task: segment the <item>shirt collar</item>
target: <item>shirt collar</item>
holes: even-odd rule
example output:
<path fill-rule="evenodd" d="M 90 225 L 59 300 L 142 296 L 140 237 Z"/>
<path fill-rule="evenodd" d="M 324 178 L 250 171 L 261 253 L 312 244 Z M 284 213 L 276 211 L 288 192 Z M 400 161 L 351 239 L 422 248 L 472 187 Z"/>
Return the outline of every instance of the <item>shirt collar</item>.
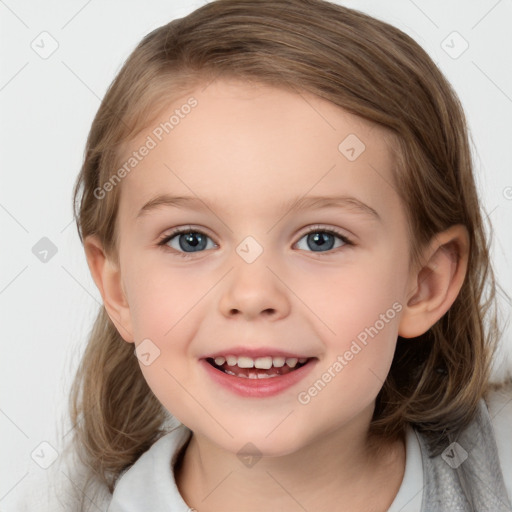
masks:
<path fill-rule="evenodd" d="M 183 425 L 179 425 L 152 445 L 119 479 L 114 491 L 108 512 L 139 512 L 147 510 L 154 512 L 190 512 L 191 510 L 184 501 L 178 490 L 173 471 L 180 450 L 189 439 L 192 431 Z M 423 478 L 422 458 L 420 446 L 415 432 L 411 427 L 407 427 L 406 438 L 406 466 L 401 486 L 388 512 L 396 512 L 406 510 L 410 512 L 420 512 L 422 500 Z"/>

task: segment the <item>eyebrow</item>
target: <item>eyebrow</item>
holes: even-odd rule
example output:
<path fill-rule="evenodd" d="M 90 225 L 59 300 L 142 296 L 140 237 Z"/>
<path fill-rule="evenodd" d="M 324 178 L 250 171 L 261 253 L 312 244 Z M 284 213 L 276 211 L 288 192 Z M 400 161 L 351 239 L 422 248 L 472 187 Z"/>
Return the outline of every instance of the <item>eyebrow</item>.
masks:
<path fill-rule="evenodd" d="M 355 213 L 362 214 L 377 220 L 381 220 L 381 217 L 375 209 L 354 197 L 348 196 L 303 196 L 281 204 L 282 212 L 283 217 L 290 213 L 303 209 L 311 208 L 314 209 L 336 207 L 346 209 Z M 150 212 L 162 206 L 169 207 L 191 207 L 195 205 L 201 209 L 208 209 L 214 212 L 214 208 L 198 197 L 186 196 L 172 196 L 168 194 L 160 194 L 151 199 L 142 206 L 137 215 L 136 220 Z"/>

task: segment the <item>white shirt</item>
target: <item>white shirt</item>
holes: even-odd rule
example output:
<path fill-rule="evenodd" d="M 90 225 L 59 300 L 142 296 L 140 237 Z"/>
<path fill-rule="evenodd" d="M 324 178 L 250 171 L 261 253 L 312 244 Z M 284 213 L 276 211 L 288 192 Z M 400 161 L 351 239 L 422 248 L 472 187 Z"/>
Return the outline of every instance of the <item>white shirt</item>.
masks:
<path fill-rule="evenodd" d="M 190 512 L 191 510 L 182 498 L 175 482 L 173 470 L 179 450 L 188 439 L 192 431 L 180 425 L 152 445 L 118 480 L 112 496 L 107 493 L 94 498 L 94 504 L 90 510 L 107 512 Z M 492 393 L 486 401 L 491 419 L 499 455 L 500 462 L 507 492 L 512 502 L 512 386 L 507 389 Z M 416 432 L 412 428 L 408 428 L 406 434 L 406 462 L 404 476 L 398 492 L 388 512 L 421 512 L 423 483 L 422 455 Z M 39 479 L 28 492 L 26 482 L 21 483 L 18 492 L 24 492 L 23 498 L 13 510 L 20 512 L 69 512 L 77 510 L 76 505 L 63 499 L 69 487 L 69 479 L 63 478 L 61 469 L 56 468 L 51 477 L 54 495 L 50 495 L 48 480 Z"/>
<path fill-rule="evenodd" d="M 183 500 L 176 485 L 172 469 L 177 453 L 190 436 L 190 430 L 183 426 L 176 429 L 159 440 L 121 477 L 115 489 L 108 512 L 140 512 L 145 509 L 154 512 L 187 512 L 191 510 Z M 409 427 L 406 437 L 406 465 L 402 484 L 388 512 L 397 512 L 401 511 L 420 512 L 422 500 L 423 480 L 422 458 L 419 444 L 416 434 L 413 429 Z"/>

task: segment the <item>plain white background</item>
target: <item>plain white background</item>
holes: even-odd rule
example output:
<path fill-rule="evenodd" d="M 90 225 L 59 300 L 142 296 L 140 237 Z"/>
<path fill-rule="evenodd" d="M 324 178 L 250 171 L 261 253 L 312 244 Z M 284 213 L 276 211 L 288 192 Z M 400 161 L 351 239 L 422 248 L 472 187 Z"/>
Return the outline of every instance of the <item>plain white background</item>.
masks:
<path fill-rule="evenodd" d="M 186 15 L 205 2 L 151 0 L 147 2 L 82 0 L 44 2 L 0 0 L 0 35 L 2 47 L 0 78 L 1 137 L 0 240 L 0 303 L 2 335 L 0 421 L 2 464 L 0 475 L 0 509 L 4 512 L 14 511 L 12 503 L 35 472 L 45 471 L 34 461 L 51 462 L 53 451 L 45 442 L 59 449 L 61 437 L 70 427 L 61 421 L 66 408 L 68 388 L 101 300 L 89 273 L 72 217 L 71 190 L 80 167 L 87 134 L 101 98 L 126 57 L 145 34 L 172 19 Z M 512 91 L 511 34 L 512 4 L 504 0 L 452 1 L 400 0 L 384 2 L 366 0 L 338 2 L 378 17 L 404 30 L 425 48 L 453 84 L 466 111 L 473 141 L 477 178 L 482 200 L 495 229 L 493 254 L 498 280 L 507 292 L 512 295 L 512 164 L 511 141 Z M 495 380 L 511 365 L 512 331 L 509 326 L 504 333 L 504 350 L 500 355 Z M 47 237 L 54 247 L 43 263 L 37 255 L 41 238 Z M 510 315 L 510 305 L 501 301 L 505 319 Z"/>

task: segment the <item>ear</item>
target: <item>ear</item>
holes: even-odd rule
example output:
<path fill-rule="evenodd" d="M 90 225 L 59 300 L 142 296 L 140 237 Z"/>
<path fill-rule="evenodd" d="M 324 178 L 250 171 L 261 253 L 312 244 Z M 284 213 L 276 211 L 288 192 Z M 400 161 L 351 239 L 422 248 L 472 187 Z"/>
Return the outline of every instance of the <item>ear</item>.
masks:
<path fill-rule="evenodd" d="M 125 341 L 130 342 L 134 342 L 132 331 L 131 319 L 129 306 L 123 288 L 121 278 L 121 274 L 119 266 L 109 259 L 105 252 L 101 243 L 97 236 L 92 235 L 85 238 L 84 243 L 84 247 L 89 268 L 94 281 L 101 294 L 106 310 L 110 318 Z"/>
<path fill-rule="evenodd" d="M 469 254 L 469 237 L 466 227 L 462 225 L 455 225 L 445 231 L 434 236 L 432 240 L 425 250 L 423 258 L 424 264 L 412 274 L 409 288 L 411 292 L 399 324 L 399 336 L 406 338 L 416 337 L 424 333 L 438 321 L 449 309 L 455 300 L 461 288 L 465 278 Z"/>

